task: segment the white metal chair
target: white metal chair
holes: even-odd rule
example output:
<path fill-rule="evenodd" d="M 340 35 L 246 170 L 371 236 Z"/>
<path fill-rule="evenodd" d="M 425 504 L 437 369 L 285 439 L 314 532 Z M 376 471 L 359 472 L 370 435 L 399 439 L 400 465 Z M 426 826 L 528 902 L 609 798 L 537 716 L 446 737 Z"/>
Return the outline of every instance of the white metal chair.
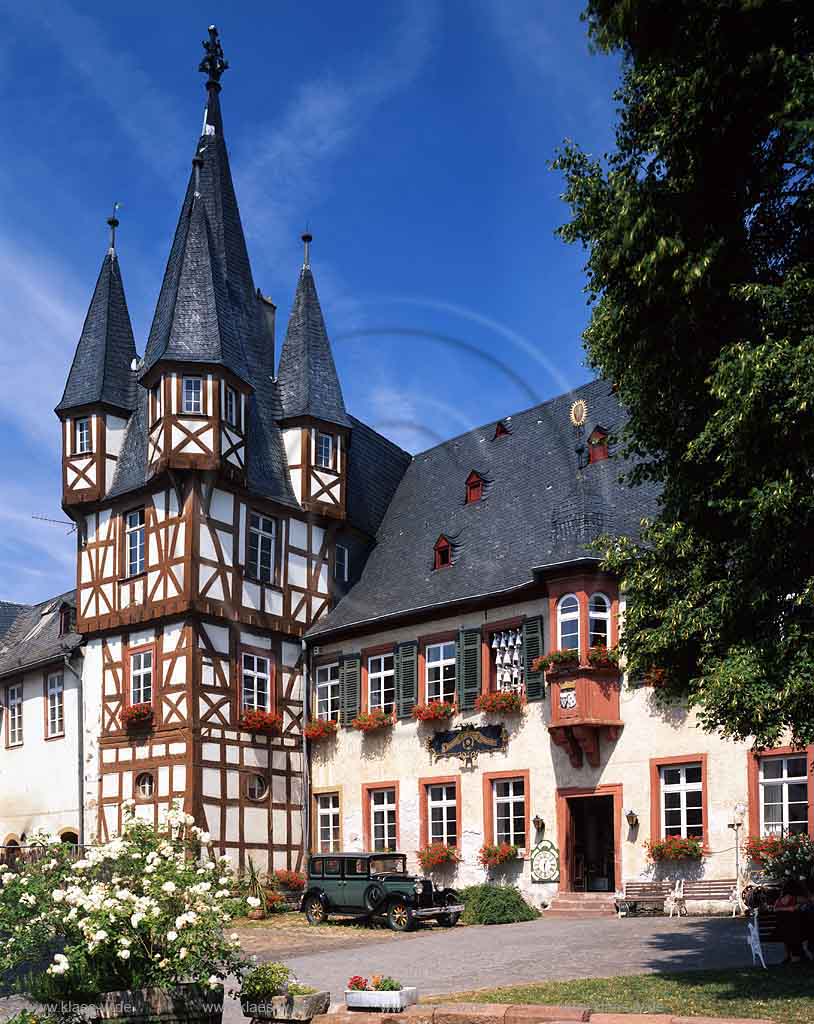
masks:
<path fill-rule="evenodd" d="M 750 915 L 750 919 L 747 928 L 747 940 L 752 956 L 753 967 L 759 960 L 765 970 L 767 968 L 762 949 L 758 923 L 758 911 L 754 910 Z"/>
<path fill-rule="evenodd" d="M 664 909 L 668 911 L 671 919 L 676 912 L 679 918 L 682 914 L 686 916 L 688 912 L 683 889 L 684 884 L 682 879 L 678 879 L 675 883 L 673 890 L 666 897 L 664 903 Z"/>

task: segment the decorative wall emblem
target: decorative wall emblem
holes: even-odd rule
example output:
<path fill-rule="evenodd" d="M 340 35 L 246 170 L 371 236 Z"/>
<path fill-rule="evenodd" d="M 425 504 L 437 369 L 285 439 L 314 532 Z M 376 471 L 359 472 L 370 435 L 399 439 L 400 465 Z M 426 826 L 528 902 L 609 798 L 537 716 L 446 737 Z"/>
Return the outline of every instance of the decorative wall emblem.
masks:
<path fill-rule="evenodd" d="M 542 840 L 533 850 L 531 856 L 531 882 L 557 882 L 560 878 L 560 869 L 559 852 L 556 846 L 549 840 Z"/>
<path fill-rule="evenodd" d="M 583 427 L 587 418 L 588 410 L 587 403 L 582 399 L 577 399 L 572 405 L 570 411 L 570 418 L 571 422 L 574 427 Z"/>
<path fill-rule="evenodd" d="M 465 725 L 456 730 L 438 732 L 427 740 L 427 749 L 435 760 L 447 757 L 458 757 L 468 769 L 475 766 L 480 752 L 504 751 L 508 743 L 508 734 L 504 724 L 479 726 Z"/>
<path fill-rule="evenodd" d="M 561 686 L 559 698 L 560 708 L 564 710 L 568 710 L 576 708 L 577 704 L 576 688 L 572 685 L 568 686 Z"/>

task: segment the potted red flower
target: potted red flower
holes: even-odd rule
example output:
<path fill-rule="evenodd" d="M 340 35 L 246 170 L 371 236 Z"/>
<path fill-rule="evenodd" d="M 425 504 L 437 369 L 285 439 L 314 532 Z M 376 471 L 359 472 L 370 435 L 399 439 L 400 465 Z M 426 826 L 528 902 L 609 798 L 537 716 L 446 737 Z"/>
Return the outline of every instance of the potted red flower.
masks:
<path fill-rule="evenodd" d="M 702 839 L 696 837 L 669 836 L 663 839 L 650 840 L 644 844 L 650 858 L 653 862 L 695 860 L 701 860 L 703 853 Z"/>
<path fill-rule="evenodd" d="M 243 713 L 239 723 L 240 727 L 245 731 L 257 734 L 273 735 L 279 733 L 282 727 L 282 714 L 255 709 L 246 709 Z"/>
<path fill-rule="evenodd" d="M 367 712 L 363 712 L 351 721 L 351 727 L 359 731 L 366 733 L 394 725 L 395 720 L 393 713 L 389 713 L 380 708 Z"/>
<path fill-rule="evenodd" d="M 457 712 L 457 707 L 454 703 L 447 701 L 440 701 L 436 700 L 421 704 L 416 705 L 413 710 L 413 717 L 418 721 L 424 722 L 445 721 L 449 721 Z"/>
<path fill-rule="evenodd" d="M 153 706 L 149 701 L 125 707 L 121 713 L 122 723 L 125 729 L 133 729 L 150 727 L 153 721 Z"/>
<path fill-rule="evenodd" d="M 456 847 L 440 842 L 433 842 L 417 851 L 418 860 L 423 870 L 428 872 L 444 866 L 460 862 L 461 857 Z"/>
<path fill-rule="evenodd" d="M 575 669 L 579 664 L 579 652 L 574 649 L 558 649 L 536 658 L 532 663 L 532 670 L 536 672 L 542 670 L 548 673 L 553 673 L 559 670 Z"/>
<path fill-rule="evenodd" d="M 287 869 L 277 869 L 274 873 L 275 880 L 281 889 L 300 892 L 304 890 L 305 886 L 305 876 L 300 872 Z"/>
<path fill-rule="evenodd" d="M 327 739 L 336 735 L 338 728 L 338 722 L 334 720 L 324 719 L 314 719 L 306 724 L 303 731 L 306 738 L 314 742 L 318 742 Z"/>
<path fill-rule="evenodd" d="M 525 700 L 521 694 L 513 691 L 491 691 L 479 696 L 476 701 L 477 710 L 486 713 L 517 714 L 522 713 Z"/>
<path fill-rule="evenodd" d="M 404 987 L 400 981 L 386 976 L 374 975 L 369 979 L 359 975 L 354 975 L 349 979 L 345 993 L 345 1003 L 349 1010 L 364 1010 L 382 1013 L 393 1012 L 398 1013 L 417 1002 L 418 996 L 416 987 Z"/>
<path fill-rule="evenodd" d="M 618 667 L 619 657 L 618 652 L 616 647 L 609 648 L 602 644 L 598 644 L 589 648 L 588 653 L 588 663 L 595 668 L 604 669 L 614 669 Z"/>
<path fill-rule="evenodd" d="M 493 868 L 504 864 L 517 858 L 519 850 L 516 846 L 505 841 L 498 844 L 484 844 L 479 851 L 479 861 L 482 866 L 486 868 Z"/>

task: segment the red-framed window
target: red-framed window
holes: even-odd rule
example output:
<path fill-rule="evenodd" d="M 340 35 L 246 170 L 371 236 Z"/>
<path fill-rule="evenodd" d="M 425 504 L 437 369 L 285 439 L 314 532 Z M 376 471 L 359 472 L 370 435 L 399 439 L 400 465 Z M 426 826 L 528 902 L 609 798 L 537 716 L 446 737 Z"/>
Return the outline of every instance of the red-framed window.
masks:
<path fill-rule="evenodd" d="M 709 827 L 708 806 L 707 755 L 702 753 L 650 759 L 651 804 L 650 840 L 660 840 L 671 836 L 700 838 L 706 847 Z"/>
<path fill-rule="evenodd" d="M 511 432 L 508 428 L 502 421 L 498 421 L 495 427 L 495 431 L 493 436 L 493 440 L 498 439 L 505 436 L 509 436 Z"/>
<path fill-rule="evenodd" d="M 479 501 L 483 497 L 484 480 L 477 472 L 473 470 L 466 479 L 466 504 L 470 504 Z"/>
<path fill-rule="evenodd" d="M 366 849 L 375 852 L 391 852 L 399 849 L 399 781 L 362 784 L 363 829 Z"/>
<path fill-rule="evenodd" d="M 484 773 L 482 777 L 483 790 L 484 840 L 488 844 L 507 842 L 526 852 L 530 847 L 530 771 L 525 770 Z"/>
<path fill-rule="evenodd" d="M 450 542 L 444 535 L 439 537 L 434 546 L 434 569 L 440 569 L 450 567 L 452 563 L 452 546 Z"/>
<path fill-rule="evenodd" d="M 804 748 L 786 746 L 756 751 L 748 755 L 749 833 L 751 837 L 805 833 L 814 836 L 814 744 Z"/>
<path fill-rule="evenodd" d="M 428 777 L 419 779 L 420 845 L 424 847 L 432 843 L 442 843 L 449 846 L 459 847 L 461 839 L 461 781 L 459 776 Z"/>
<path fill-rule="evenodd" d="M 589 459 L 589 463 L 593 463 L 608 459 L 609 455 L 608 442 L 608 433 L 603 427 L 596 427 L 589 437 L 588 441 Z"/>

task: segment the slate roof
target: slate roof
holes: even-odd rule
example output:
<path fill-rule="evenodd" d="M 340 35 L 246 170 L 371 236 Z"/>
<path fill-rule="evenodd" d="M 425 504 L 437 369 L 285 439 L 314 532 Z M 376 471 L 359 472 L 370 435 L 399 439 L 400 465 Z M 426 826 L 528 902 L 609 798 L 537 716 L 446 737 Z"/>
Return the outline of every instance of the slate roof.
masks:
<path fill-rule="evenodd" d="M 588 545 L 599 533 L 638 536 L 641 519 L 657 510 L 658 490 L 650 484 L 631 490 L 618 479 L 628 466 L 618 458 L 601 461 L 578 470 L 575 431 L 569 420 L 571 404 L 580 397 L 588 403 L 585 439 L 598 423 L 612 433 L 624 422 L 624 412 L 605 381 L 598 380 L 503 420 L 511 434 L 494 440 L 494 421 L 415 456 L 404 473 L 376 536 L 376 542 L 359 580 L 331 613 L 308 631 L 311 638 L 459 601 L 511 591 L 533 581 L 533 570 L 583 558 L 598 559 Z M 453 544 L 452 566 L 433 571 L 433 545 L 442 534 Z M 484 496 L 480 502 L 465 505 L 465 479 L 474 468 L 485 480 Z"/>
<path fill-rule="evenodd" d="M 376 534 L 396 490 L 412 459 L 411 455 L 355 417 L 350 416 L 351 432 L 348 458 L 347 499 L 347 518 L 352 525 L 372 536 Z"/>
<path fill-rule="evenodd" d="M 18 674 L 22 671 L 59 659 L 76 649 L 81 644 L 81 638 L 75 631 L 59 636 L 60 610 L 63 603 L 75 608 L 75 591 L 70 591 L 37 604 L 16 606 L 19 610 L 10 626 L 0 640 L 0 678 Z M 4 607 L 14 607 L 5 603 Z"/>
<path fill-rule="evenodd" d="M 109 251 L 104 258 L 67 380 L 63 396 L 55 411 L 59 412 L 94 403 L 105 403 L 124 410 L 133 409 L 136 397 L 136 383 L 131 364 L 136 355 L 133 333 L 126 302 L 119 261 L 114 252 Z"/>
<path fill-rule="evenodd" d="M 29 606 L 12 602 L 0 601 L 0 642 L 6 634 L 20 613 Z"/>
<path fill-rule="evenodd" d="M 303 267 L 300 276 L 281 354 L 278 375 L 283 414 L 286 419 L 302 416 L 309 416 L 346 427 L 351 425 L 346 409 L 312 273 L 309 267 Z"/>

